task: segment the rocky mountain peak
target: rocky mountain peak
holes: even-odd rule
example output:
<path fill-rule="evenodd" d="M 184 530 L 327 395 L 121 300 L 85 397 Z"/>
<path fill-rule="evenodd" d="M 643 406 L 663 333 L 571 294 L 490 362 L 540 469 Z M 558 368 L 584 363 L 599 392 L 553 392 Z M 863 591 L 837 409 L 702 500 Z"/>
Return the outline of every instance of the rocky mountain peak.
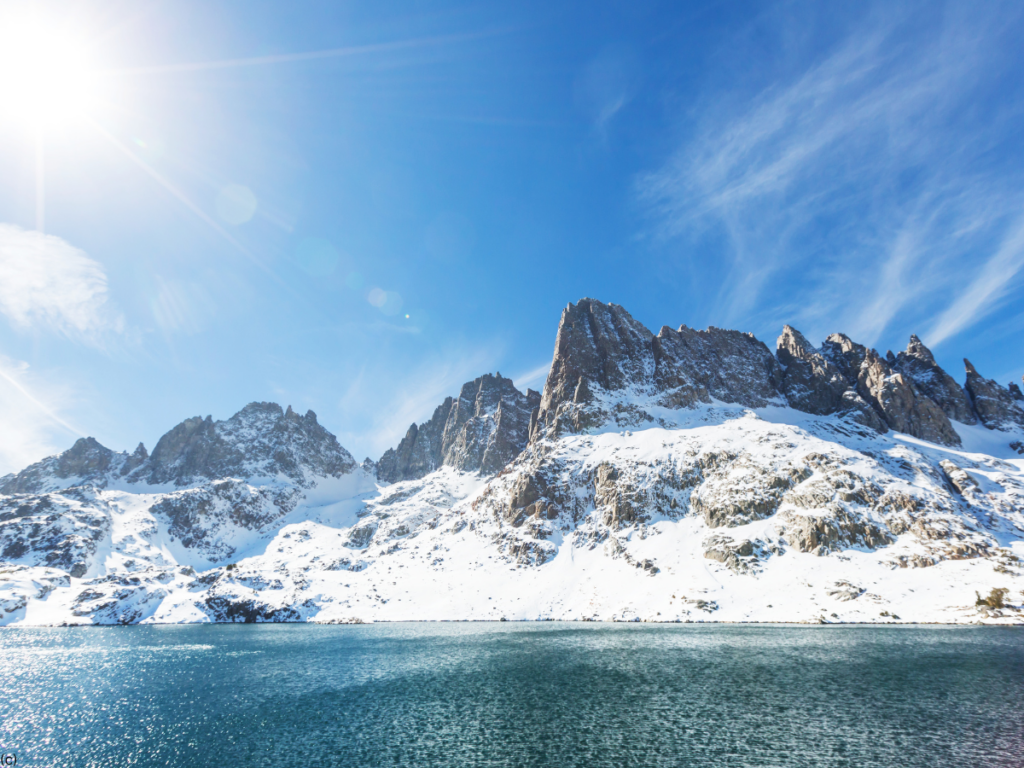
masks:
<path fill-rule="evenodd" d="M 651 332 L 619 305 L 602 303 L 585 297 L 575 305 L 570 303 L 562 312 L 556 337 L 555 350 L 540 406 L 543 411 L 553 411 L 560 403 L 573 400 L 581 378 L 609 391 L 621 390 L 629 385 L 649 379 L 654 367 Z"/>
<path fill-rule="evenodd" d="M 937 365 L 933 355 L 916 334 L 911 334 L 905 354 L 907 356 L 912 357 L 926 364 L 933 366 Z"/>
<path fill-rule="evenodd" d="M 942 409 L 928 397 L 920 396 L 910 380 L 892 369 L 886 361 L 882 359 L 874 349 L 868 349 L 858 375 L 857 388 L 860 395 L 875 408 L 893 430 L 901 432 L 944 445 L 960 445 L 960 439 Z"/>
<path fill-rule="evenodd" d="M 790 356 L 802 359 L 818 352 L 800 331 L 787 324 L 783 326 L 783 330 L 777 341 L 777 350 L 785 350 Z"/>
<path fill-rule="evenodd" d="M 887 430 L 886 424 L 856 391 L 852 383 L 832 360 L 810 344 L 800 332 L 786 324 L 777 342 L 777 356 L 783 371 L 780 389 L 790 406 L 805 412 L 823 415 L 836 413 L 850 416 L 855 421 L 883 433 Z"/>
<path fill-rule="evenodd" d="M 58 455 L 49 457 L 28 467 L 15 475 L 8 475 L 0 480 L 0 494 L 25 493 L 40 493 L 74 485 L 105 485 L 107 475 L 115 465 L 126 458 L 126 454 L 118 454 L 102 445 L 93 437 L 78 438 L 71 448 Z"/>
<path fill-rule="evenodd" d="M 521 452 L 528 440 L 531 413 L 539 406 L 540 394 L 533 390 L 523 393 L 516 388 L 511 380 L 498 373 L 484 375 L 464 384 L 457 398 L 448 397 L 437 407 L 429 420 L 419 425 L 412 424 L 397 448 L 387 450 L 376 465 L 377 477 L 386 483 L 420 478 L 442 466 L 451 466 L 464 471 L 491 474 L 500 470 Z"/>
<path fill-rule="evenodd" d="M 81 485 L 105 488 L 114 478 L 123 477 L 149 460 L 144 444 L 140 443 L 132 454 L 115 452 L 105 447 L 92 437 L 84 437 L 77 440 L 68 450 L 35 463 L 20 472 L 0 479 L 0 494 L 23 493 L 44 493 Z"/>
<path fill-rule="evenodd" d="M 319 425 L 313 410 L 301 417 L 289 407 L 286 412 L 277 403 L 253 402 L 225 421 L 213 421 L 212 416 L 187 418 L 163 436 L 158 442 L 150 458 L 131 475 L 131 479 L 156 484 L 172 483 L 181 487 L 198 480 L 226 477 L 286 476 L 302 484 L 307 471 L 313 475 L 337 477 L 355 470 L 356 463 L 349 453 L 339 445 L 335 436 Z"/>
<path fill-rule="evenodd" d="M 967 374 L 965 387 L 974 409 L 982 423 L 988 428 L 1005 431 L 1017 426 L 1024 427 L 1024 409 L 1009 388 L 1004 388 L 993 380 L 985 379 L 965 357 L 964 362 Z"/>
<path fill-rule="evenodd" d="M 890 366 L 912 382 L 916 390 L 936 403 L 948 418 L 966 424 L 976 424 L 978 419 L 963 387 L 938 365 L 932 353 L 916 335 L 912 335 L 905 351 L 901 352 Z"/>
<path fill-rule="evenodd" d="M 664 325 L 656 336 L 618 305 L 583 299 L 562 311 L 551 368 L 546 382 L 535 427 L 531 431 L 531 439 L 567 428 L 577 431 L 614 421 L 620 425 L 638 423 L 652 419 L 637 402 L 646 399 L 664 407 L 679 408 L 719 400 L 757 407 L 780 401 L 778 387 L 782 372 L 772 352 L 751 334 L 711 327 L 701 332 L 683 325 L 676 330 Z"/>

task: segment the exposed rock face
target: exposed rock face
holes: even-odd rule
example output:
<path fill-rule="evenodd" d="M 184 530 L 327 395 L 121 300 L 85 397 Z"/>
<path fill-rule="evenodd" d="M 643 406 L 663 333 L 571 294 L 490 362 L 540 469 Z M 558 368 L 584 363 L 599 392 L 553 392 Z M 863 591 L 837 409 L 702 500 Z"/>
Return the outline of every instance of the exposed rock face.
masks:
<path fill-rule="evenodd" d="M 835 333 L 828 336 L 821 349 L 821 353 L 839 369 L 848 382 L 856 383 L 859 376 L 860 369 L 868 351 L 864 346 L 852 341 L 849 337 L 841 333 Z"/>
<path fill-rule="evenodd" d="M 540 407 L 543 412 L 553 412 L 561 402 L 573 401 L 580 379 L 609 391 L 621 390 L 630 385 L 649 385 L 654 371 L 653 334 L 619 305 L 601 303 L 591 299 L 582 299 L 577 305 L 569 304 L 562 313 L 556 338 L 554 355 Z"/>
<path fill-rule="evenodd" d="M 799 551 L 811 553 L 821 556 L 853 546 L 859 546 L 869 549 L 874 549 L 892 543 L 893 538 L 881 527 L 841 508 L 835 508 L 825 515 L 807 515 L 788 512 L 783 517 L 781 529 L 786 541 Z"/>
<path fill-rule="evenodd" d="M 453 401 L 452 397 L 447 397 L 442 404 L 437 407 L 429 420 L 418 426 L 413 423 L 397 448 L 386 451 L 377 463 L 377 476 L 381 481 L 388 482 L 420 478 L 443 464 L 443 452 L 442 448 L 445 423 L 452 409 Z"/>
<path fill-rule="evenodd" d="M 943 460 L 938 463 L 943 473 L 956 492 L 963 496 L 968 495 L 973 491 L 978 489 L 978 483 L 963 469 L 951 461 L 947 460 Z"/>
<path fill-rule="evenodd" d="M 838 412 L 843 404 L 843 395 L 849 388 L 849 383 L 836 366 L 823 357 L 806 339 L 800 332 L 787 324 L 777 341 L 777 356 L 783 368 L 782 391 L 791 406 L 805 412 L 824 415 Z"/>
<path fill-rule="evenodd" d="M 64 498 L 50 494 L 26 497 L 0 497 L 0 537 L 3 545 L 0 556 L 6 562 L 18 561 L 29 564 L 58 568 L 77 578 L 86 572 L 89 559 L 96 553 L 98 543 L 109 531 L 111 525 L 107 507 L 92 490 L 78 488 Z M 75 510 L 75 514 L 69 514 L 69 507 Z"/>
<path fill-rule="evenodd" d="M 948 418 L 964 424 L 973 425 L 978 421 L 964 388 L 937 364 L 931 352 L 916 335 L 912 335 L 905 351 L 898 354 L 892 367 L 913 383 L 918 392 L 928 397 L 938 405 Z"/>
<path fill-rule="evenodd" d="M 201 553 L 211 561 L 226 560 L 234 554 L 234 547 L 224 541 L 221 535 L 225 529 L 241 529 L 255 531 L 279 519 L 293 509 L 302 492 L 288 486 L 278 488 L 274 486 L 254 487 L 241 480 L 227 479 L 167 494 L 151 508 L 151 512 L 169 521 L 168 532 L 184 546 Z"/>
<path fill-rule="evenodd" d="M 418 479 L 441 466 L 451 466 L 464 471 L 492 474 L 499 471 L 517 455 L 527 443 L 531 415 L 540 403 L 540 394 L 530 389 L 525 395 L 515 388 L 511 380 L 498 375 L 488 374 L 465 384 L 457 399 L 447 398 L 435 411 L 430 420 L 418 426 L 413 424 L 396 449 L 388 449 L 377 464 L 377 477 L 384 482 Z"/>
<path fill-rule="evenodd" d="M 969 361 L 964 359 L 967 374 L 966 388 L 974 408 L 983 424 L 990 429 L 1008 430 L 1016 426 L 1024 426 L 1024 407 L 1014 397 L 1009 389 L 1003 387 L 993 380 L 988 380 L 981 376 Z"/>
<path fill-rule="evenodd" d="M 974 413 L 962 390 L 937 364 L 930 352 L 915 335 L 906 352 L 885 358 L 842 334 L 833 334 L 816 350 L 798 330 L 786 325 L 777 343 L 777 358 L 753 335 L 715 328 L 700 332 L 682 325 L 677 331 L 664 326 L 655 337 L 620 306 L 584 299 L 563 311 L 556 340 L 554 358 L 536 420 L 530 424 L 530 438 L 559 435 L 564 431 L 581 432 L 610 423 L 624 428 L 658 423 L 657 408 L 686 408 L 718 401 L 754 408 L 785 402 L 799 410 L 819 415 L 840 414 L 882 433 L 892 429 L 945 445 L 961 444 L 949 418 L 970 424 Z"/>
<path fill-rule="evenodd" d="M 668 402 L 683 404 L 689 392 L 695 392 L 699 401 L 710 402 L 711 398 L 755 408 L 779 401 L 779 388 L 782 382 L 782 370 L 768 348 L 751 334 L 711 327 L 703 332 L 683 325 L 676 332 L 665 325 L 653 341 L 655 368 L 654 380 L 658 391 L 668 395 Z M 672 397 L 680 392 L 683 397 Z"/>
<path fill-rule="evenodd" d="M 103 446 L 91 437 L 78 439 L 71 448 L 58 456 L 50 457 L 30 466 L 16 475 L 10 475 L 0 479 L 0 494 L 25 493 L 39 493 L 71 485 L 90 485 L 105 486 L 111 473 L 119 470 L 122 475 L 146 459 L 146 450 L 141 444 L 131 456 L 125 453 L 118 454 Z"/>
<path fill-rule="evenodd" d="M 758 556 L 763 550 L 763 544 L 744 539 L 737 542 L 732 537 L 720 535 L 714 535 L 707 538 L 703 543 L 704 557 L 722 563 L 731 570 L 737 573 L 747 573 L 756 571 L 759 564 Z"/>
<path fill-rule="evenodd" d="M 960 440 L 945 414 L 939 406 L 927 397 L 917 395 L 912 384 L 899 373 L 894 373 L 886 361 L 880 358 L 875 350 L 868 350 L 860 368 L 858 379 L 858 392 L 878 410 L 892 429 L 926 440 L 946 445 L 960 445 Z"/>
<path fill-rule="evenodd" d="M 0 494 L 19 493 L 41 493 L 81 485 L 106 488 L 115 480 L 132 483 L 171 484 L 180 487 L 226 477 L 244 478 L 285 476 L 301 485 L 306 484 L 308 475 L 339 477 L 353 471 L 357 465 L 349 453 L 339 445 L 335 436 L 318 424 L 315 413 L 309 411 L 303 416 L 273 403 L 251 403 L 226 421 L 213 422 L 212 417 L 187 419 L 162 436 L 151 457 L 141 442 L 132 454 L 112 452 L 90 437 L 79 439 L 72 448 L 60 455 L 48 458 L 0 481 Z"/>
<path fill-rule="evenodd" d="M 563 309 L 556 340 L 554 356 L 538 414 L 537 428 L 531 429 L 531 439 L 567 423 L 577 431 L 616 419 L 625 423 L 651 421 L 651 417 L 639 407 L 626 402 L 618 404 L 614 413 L 586 406 L 604 396 L 626 392 L 665 407 L 681 408 L 719 400 L 758 408 L 780 400 L 781 369 L 768 348 L 751 334 L 711 327 L 703 332 L 683 326 L 676 330 L 664 326 L 656 337 L 620 306 L 584 299 Z"/>
<path fill-rule="evenodd" d="M 181 487 L 200 480 L 234 477 L 240 478 L 285 476 L 302 485 L 306 472 L 321 476 L 339 477 L 355 470 L 356 463 L 350 454 L 338 444 L 337 439 L 317 422 L 316 414 L 311 410 L 301 417 L 289 407 L 284 411 L 275 403 L 253 402 L 226 421 L 213 422 L 212 417 L 187 419 L 159 439 L 149 460 L 128 477 L 133 480 L 157 484 L 172 483 Z"/>
<path fill-rule="evenodd" d="M 787 324 L 777 342 L 777 355 L 783 370 L 781 389 L 791 407 L 806 412 L 821 415 L 837 413 L 847 414 L 855 421 L 883 433 L 887 431 L 886 423 L 855 390 L 852 383 L 832 360 L 813 347 L 800 332 Z"/>

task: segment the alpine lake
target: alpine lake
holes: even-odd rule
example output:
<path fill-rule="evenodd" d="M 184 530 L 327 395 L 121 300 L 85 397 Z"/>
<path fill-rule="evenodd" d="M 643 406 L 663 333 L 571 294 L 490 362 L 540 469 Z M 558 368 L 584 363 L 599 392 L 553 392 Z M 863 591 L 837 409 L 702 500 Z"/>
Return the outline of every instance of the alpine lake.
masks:
<path fill-rule="evenodd" d="M 552 766 L 823 766 L 831 767 L 1024 766 L 1024 629 L 996 627 L 685 625 L 508 622 L 351 625 L 194 625 L 0 630 L 0 653 L 5 689 L 0 704 L 0 752 L 20 766 Z"/>

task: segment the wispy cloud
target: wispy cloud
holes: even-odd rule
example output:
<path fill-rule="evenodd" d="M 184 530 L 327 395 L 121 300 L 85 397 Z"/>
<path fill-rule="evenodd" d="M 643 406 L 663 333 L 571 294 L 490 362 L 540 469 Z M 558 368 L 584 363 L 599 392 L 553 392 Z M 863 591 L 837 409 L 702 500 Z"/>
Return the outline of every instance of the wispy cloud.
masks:
<path fill-rule="evenodd" d="M 412 424 L 426 421 L 447 396 L 457 396 L 462 385 L 493 369 L 500 356 L 500 344 L 470 350 L 449 350 L 432 361 L 396 375 L 383 376 L 381 372 L 362 369 L 342 396 L 339 408 L 346 427 L 338 432 L 339 441 L 347 448 L 360 455 L 366 453 L 376 460 L 386 449 L 396 446 Z"/>
<path fill-rule="evenodd" d="M 46 330 L 99 346 L 105 334 L 123 330 L 123 317 L 109 306 L 107 279 L 103 267 L 80 250 L 58 237 L 25 230 L 13 225 L 0 224 L 0 310 L 15 326 Z"/>
<path fill-rule="evenodd" d="M 951 5 L 931 17 L 939 20 L 922 27 L 919 15 L 880 11 L 823 54 L 809 57 L 801 70 L 762 87 L 737 108 L 711 103 L 698 122 L 695 139 L 686 141 L 663 167 L 639 178 L 638 193 L 653 215 L 653 234 L 660 239 L 700 239 L 721 232 L 729 258 L 727 275 L 712 311 L 716 320 L 738 324 L 769 320 L 804 323 L 811 334 L 845 330 L 871 345 L 898 325 L 931 326 L 930 343 L 937 344 L 970 326 L 989 310 L 1022 265 L 1020 225 L 1015 223 L 1024 201 L 1015 167 L 994 164 L 987 152 L 1021 128 L 1002 101 L 986 91 L 1005 65 L 998 52 L 1013 41 L 1006 23 L 1018 15 L 1008 6 L 965 9 Z"/>
<path fill-rule="evenodd" d="M 931 343 L 938 344 L 950 337 L 955 335 L 994 310 L 1000 300 L 1008 291 L 1012 281 L 1024 267 L 1024 216 L 1009 231 L 996 252 L 985 264 L 956 300 L 940 315 L 928 334 Z"/>
<path fill-rule="evenodd" d="M 0 475 L 17 471 L 34 462 L 68 448 L 73 440 L 83 435 L 61 414 L 69 400 L 69 393 L 58 387 L 48 386 L 37 378 L 26 363 L 0 356 L 0 421 L 3 425 L 3 438 L 0 442 Z"/>
<path fill-rule="evenodd" d="M 539 389 L 543 387 L 551 367 L 551 362 L 549 361 L 517 376 L 513 378 L 514 385 L 519 389 L 523 391 L 529 388 Z"/>

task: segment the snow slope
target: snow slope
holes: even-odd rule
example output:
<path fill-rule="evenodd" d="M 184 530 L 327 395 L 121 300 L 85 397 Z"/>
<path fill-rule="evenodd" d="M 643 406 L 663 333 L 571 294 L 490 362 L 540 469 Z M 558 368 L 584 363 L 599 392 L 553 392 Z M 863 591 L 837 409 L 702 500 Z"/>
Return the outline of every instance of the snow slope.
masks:
<path fill-rule="evenodd" d="M 310 411 L 302 415 L 273 403 L 252 403 L 227 420 L 187 418 L 161 438 L 152 452 L 115 453 L 86 437 L 64 452 L 0 480 L 0 625 L 237 621 L 570 620 L 1021 623 L 1024 619 L 1024 393 L 985 379 L 967 362 L 964 387 L 943 371 L 916 335 L 901 355 L 884 356 L 836 333 L 817 348 L 787 325 L 773 353 L 752 335 L 724 329 L 663 328 L 655 335 L 618 306 L 585 299 L 563 310 L 544 393 L 521 393 L 499 374 L 470 381 L 377 462 L 357 463 Z"/>
<path fill-rule="evenodd" d="M 232 621 L 585 620 L 833 622 L 1020 622 L 1024 528 L 1024 467 L 1020 458 L 1007 460 L 973 450 L 988 447 L 982 427 L 960 427 L 965 449 L 938 446 L 896 433 L 881 435 L 836 417 L 818 417 L 775 406 L 755 410 L 719 403 L 670 413 L 672 421 L 637 430 L 602 429 L 538 441 L 493 479 L 444 467 L 418 480 L 379 486 L 360 468 L 340 478 L 306 478 L 292 509 L 262 526 L 235 522 L 224 496 L 212 499 L 196 527 L 207 532 L 202 547 L 184 547 L 159 503 L 197 489 L 151 491 L 146 485 L 46 493 L 33 500 L 61 511 L 49 526 L 79 532 L 87 569 L 73 576 L 53 566 L 52 549 L 29 550 L 8 562 L 0 586 L 4 624 Z M 232 493 L 288 488 L 282 478 L 232 482 Z M 1009 608 L 976 607 L 976 595 L 1007 587 Z M 974 483 L 957 492 L 939 463 L 952 461 Z M 49 543 L 44 511 L 30 525 Z M 531 477 L 538 493 L 522 495 Z M 5 498 L 24 505 L 32 497 Z M 13 537 L 0 525 L 7 547 Z"/>

